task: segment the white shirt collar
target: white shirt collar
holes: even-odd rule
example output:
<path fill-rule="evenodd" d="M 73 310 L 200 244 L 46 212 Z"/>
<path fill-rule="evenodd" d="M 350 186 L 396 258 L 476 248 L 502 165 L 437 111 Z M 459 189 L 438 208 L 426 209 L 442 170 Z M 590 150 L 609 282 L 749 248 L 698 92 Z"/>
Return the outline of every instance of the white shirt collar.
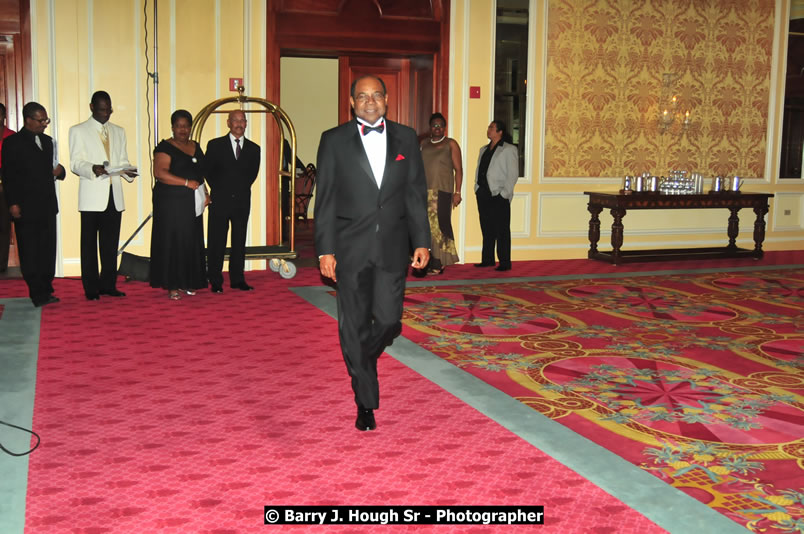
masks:
<path fill-rule="evenodd" d="M 91 115 L 90 119 L 96 130 L 100 132 L 104 125 L 105 124 L 102 124 L 93 117 Z M 107 122 L 107 126 L 109 124 L 108 120 Z"/>

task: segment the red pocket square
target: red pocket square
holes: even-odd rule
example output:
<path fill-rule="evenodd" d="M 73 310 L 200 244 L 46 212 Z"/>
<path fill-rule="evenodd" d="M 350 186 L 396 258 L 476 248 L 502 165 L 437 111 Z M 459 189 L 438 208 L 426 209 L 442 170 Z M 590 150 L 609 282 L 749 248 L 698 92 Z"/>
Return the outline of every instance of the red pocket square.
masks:
<path fill-rule="evenodd" d="M 396 161 L 400 161 L 405 159 L 405 158 L 401 153 L 396 156 Z"/>

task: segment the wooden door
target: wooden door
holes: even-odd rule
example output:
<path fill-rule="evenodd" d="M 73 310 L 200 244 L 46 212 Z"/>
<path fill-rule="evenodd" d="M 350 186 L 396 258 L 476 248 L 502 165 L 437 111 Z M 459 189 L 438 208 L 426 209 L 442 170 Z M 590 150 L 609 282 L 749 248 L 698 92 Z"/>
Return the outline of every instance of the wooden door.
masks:
<path fill-rule="evenodd" d="M 352 118 L 348 89 L 354 77 L 364 74 L 378 74 L 386 83 L 389 95 L 388 118 L 413 127 L 421 134 L 429 128 L 425 123 L 434 109 L 446 114 L 449 67 L 449 26 L 450 0 L 267 0 L 266 99 L 281 105 L 279 94 L 280 59 L 281 55 L 339 58 L 339 121 L 344 122 Z M 278 150 L 274 131 L 267 134 L 266 168 L 277 168 Z M 269 216 L 266 225 L 266 239 L 270 244 L 280 233 L 273 223 L 276 219 Z M 276 184 L 267 183 L 266 192 L 269 207 L 278 197 Z"/>
<path fill-rule="evenodd" d="M 349 100 L 351 85 L 354 80 L 366 75 L 375 75 L 380 77 L 386 85 L 388 100 L 386 115 L 388 119 L 414 128 L 420 134 L 425 133 L 429 130 L 428 119 L 433 110 L 433 59 L 427 56 L 414 58 L 398 57 L 356 56 L 340 56 L 339 61 L 339 91 L 340 95 L 339 122 L 343 123 L 351 119 L 353 114 Z"/>
<path fill-rule="evenodd" d="M 29 0 L 0 0 L 0 101 L 6 106 L 7 112 L 6 126 L 15 131 L 22 127 L 22 109 L 24 102 L 32 100 L 32 77 L 30 4 Z M 10 230 L 10 245 L 8 265 L 13 268 L 19 265 L 15 235 L 12 223 Z M 6 239 L 0 239 L 4 247 Z"/>
<path fill-rule="evenodd" d="M 434 82 L 434 56 L 418 56 L 411 59 L 411 90 L 410 97 L 412 109 L 411 114 L 413 122 L 409 125 L 416 131 L 420 138 L 429 135 L 429 118 L 433 112 L 438 111 L 447 116 L 446 110 L 435 109 L 435 100 L 436 86 Z"/>
<path fill-rule="evenodd" d="M 6 106 L 7 112 L 7 120 L 6 125 L 11 129 L 17 131 L 22 125 L 21 109 L 23 104 L 21 100 L 21 77 L 17 71 L 17 66 L 18 54 L 14 47 L 15 41 L 19 41 L 19 36 L 14 36 L 0 35 L 0 101 Z"/>
<path fill-rule="evenodd" d="M 16 72 L 16 63 L 14 55 L 14 37 L 10 35 L 0 35 L 0 100 L 6 107 L 6 125 L 14 131 L 19 130 L 17 122 L 18 115 L 17 111 Z M 8 217 L 6 213 L 3 213 L 3 220 L 0 226 L 0 246 L 9 248 L 0 252 L 0 271 L 6 267 L 18 267 L 20 263 L 13 223 Z M 8 211 L 4 194 L 0 191 L 0 210 Z"/>
<path fill-rule="evenodd" d="M 6 107 L 7 115 L 6 124 L 12 129 L 16 130 L 15 124 L 16 120 L 12 121 L 11 116 L 13 112 L 16 119 L 15 93 L 13 89 L 14 70 L 13 37 L 9 36 L 0 36 L 0 100 Z M 4 218 L 0 225 L 0 244 L 4 249 L 8 246 L 8 250 L 0 251 L 0 273 L 8 267 L 15 267 L 19 265 L 19 261 L 13 225 L 6 212 L 8 208 L 4 194 L 0 188 L 0 208 L 3 212 L 0 216 Z"/>
<path fill-rule="evenodd" d="M 340 56 L 339 61 L 339 124 L 349 121 L 353 116 L 349 98 L 351 86 L 354 80 L 366 75 L 375 75 L 380 77 L 386 85 L 388 100 L 386 117 L 390 120 L 407 124 L 409 120 L 407 116 L 409 101 L 405 98 L 407 81 L 409 77 L 409 61 L 397 58 L 367 57 L 359 57 Z"/>

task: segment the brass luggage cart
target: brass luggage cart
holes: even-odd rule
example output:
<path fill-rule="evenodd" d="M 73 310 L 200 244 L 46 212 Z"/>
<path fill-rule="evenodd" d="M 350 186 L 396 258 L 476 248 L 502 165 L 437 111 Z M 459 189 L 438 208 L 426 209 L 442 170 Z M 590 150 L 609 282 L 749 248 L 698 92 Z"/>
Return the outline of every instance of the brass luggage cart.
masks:
<path fill-rule="evenodd" d="M 218 99 L 205 106 L 195 116 L 191 132 L 191 138 L 200 143 L 202 131 L 207 120 L 212 114 L 226 114 L 234 110 L 240 110 L 247 114 L 256 113 L 269 114 L 274 118 L 280 134 L 278 174 L 273 174 L 278 181 L 278 191 L 276 219 L 280 232 L 279 243 L 265 246 L 246 246 L 246 259 L 268 259 L 268 266 L 274 272 L 278 272 L 282 278 L 291 279 L 296 275 L 297 269 L 292 260 L 298 257 L 295 247 L 295 222 L 294 209 L 295 187 L 296 135 L 294 127 L 286 113 L 278 106 L 265 99 L 245 96 L 243 86 L 238 86 L 238 96 Z M 285 154 L 285 138 L 289 139 L 290 157 Z M 266 180 L 271 178 L 272 173 L 266 170 Z M 231 250 L 227 248 L 225 253 L 227 259 Z M 285 161 L 291 162 L 285 171 Z M 246 104 L 259 105 L 255 109 Z"/>

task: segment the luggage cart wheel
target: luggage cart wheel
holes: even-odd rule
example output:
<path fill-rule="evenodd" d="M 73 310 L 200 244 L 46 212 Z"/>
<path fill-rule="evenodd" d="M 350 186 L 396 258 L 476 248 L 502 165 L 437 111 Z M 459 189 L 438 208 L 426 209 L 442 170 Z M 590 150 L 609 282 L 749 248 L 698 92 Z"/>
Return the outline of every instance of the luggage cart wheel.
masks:
<path fill-rule="evenodd" d="M 279 271 L 281 264 L 280 260 L 277 258 L 274 258 L 270 259 L 268 264 L 271 271 L 274 272 L 279 272 Z"/>
<path fill-rule="evenodd" d="M 297 271 L 296 266 L 291 262 L 283 261 L 279 271 L 280 276 L 285 279 L 291 279 L 296 275 Z"/>

